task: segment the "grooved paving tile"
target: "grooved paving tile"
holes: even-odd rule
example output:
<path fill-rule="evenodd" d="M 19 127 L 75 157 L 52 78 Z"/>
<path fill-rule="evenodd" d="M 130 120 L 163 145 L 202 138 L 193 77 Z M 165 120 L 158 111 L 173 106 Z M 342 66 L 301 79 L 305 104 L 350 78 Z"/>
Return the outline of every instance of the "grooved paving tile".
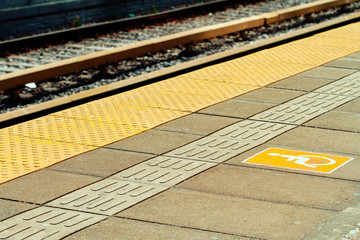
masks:
<path fill-rule="evenodd" d="M 107 217 L 92 214 L 45 207 L 41 207 L 31 210 L 1 222 L 0 227 L 0 239 L 59 239 L 79 230 L 89 226 L 105 219 Z"/>
<path fill-rule="evenodd" d="M 314 92 L 317 92 L 330 94 L 343 95 L 353 97 L 359 97 L 360 95 L 360 72 L 351 75 L 320 88 L 315 90 Z"/>
<path fill-rule="evenodd" d="M 139 202 L 167 189 L 167 187 L 138 183 L 130 182 L 108 178 L 73 192 L 55 200 L 46 205 L 51 206 L 74 210 L 107 215 L 112 215 L 125 209 Z"/>
<path fill-rule="evenodd" d="M 309 93 L 286 103 L 275 107 L 251 117 L 251 119 L 258 120 L 294 124 L 301 124 L 341 105 L 354 99 L 354 97 L 350 97 L 338 95 L 333 95 L 322 93 Z"/>
<path fill-rule="evenodd" d="M 249 142 L 244 140 L 240 141 L 236 140 L 224 139 L 212 137 L 206 137 L 201 139 L 170 152 L 165 154 L 167 156 L 205 161 L 220 163 L 225 161 L 232 157 L 233 157 L 242 152 L 247 150 L 251 145 Z"/>
<path fill-rule="evenodd" d="M 283 133 L 293 128 L 293 126 L 289 126 L 284 124 L 270 123 L 255 121 L 249 120 L 245 120 L 220 130 L 209 136 L 212 137 L 222 138 L 236 140 L 244 140 L 252 142 L 258 141 L 257 144 L 262 143 Z"/>
<path fill-rule="evenodd" d="M 288 130 L 295 127 L 281 124 L 258 122 L 257 121 L 245 120 L 230 126 L 214 133 L 207 137 L 201 139 L 165 154 L 164 155 L 182 158 L 206 161 L 221 163 L 247 150 L 283 133 Z"/>
<path fill-rule="evenodd" d="M 178 183 L 201 172 L 206 170 L 216 165 L 217 164 L 212 163 L 202 162 L 190 160 L 175 158 L 161 156 L 153 159 L 148 160 L 140 164 L 134 166 L 111 177 L 111 178 L 137 182 L 141 183 L 156 184 L 169 187 L 173 186 Z"/>
<path fill-rule="evenodd" d="M 2 199 L 0 199 L 0 221 L 11 217 L 20 213 L 31 209 L 37 207 L 37 205 L 33 204 L 29 204 L 21 202 L 8 200 Z M 1 227 L 1 222 L 0 225 Z"/>

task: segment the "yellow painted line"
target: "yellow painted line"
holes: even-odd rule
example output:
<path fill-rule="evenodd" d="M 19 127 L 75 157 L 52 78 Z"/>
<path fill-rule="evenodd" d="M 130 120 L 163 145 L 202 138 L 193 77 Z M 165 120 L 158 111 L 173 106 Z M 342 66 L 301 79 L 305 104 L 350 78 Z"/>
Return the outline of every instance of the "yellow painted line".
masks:
<path fill-rule="evenodd" d="M 119 94 L 58 112 L 36 119 L 9 127 L 0 130 L 0 184 L 28 173 L 41 169 L 74 156 L 131 136 L 182 116 L 184 116 L 216 103 L 226 100 L 318 66 L 330 61 L 343 57 L 352 53 L 360 51 L 360 23 L 355 23 L 286 44 L 195 71 Z"/>
<path fill-rule="evenodd" d="M 243 161 L 244 163 L 276 167 L 309 171 L 316 172 L 326 173 L 330 173 L 334 171 L 338 168 L 342 166 L 353 159 L 352 157 L 348 157 L 333 155 L 317 153 L 274 148 L 269 148 Z"/>

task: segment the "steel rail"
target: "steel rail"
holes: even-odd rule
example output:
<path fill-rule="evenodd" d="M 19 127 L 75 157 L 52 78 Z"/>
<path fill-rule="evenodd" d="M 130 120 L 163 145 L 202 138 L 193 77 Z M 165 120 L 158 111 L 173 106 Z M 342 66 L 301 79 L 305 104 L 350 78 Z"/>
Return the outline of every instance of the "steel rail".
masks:
<path fill-rule="evenodd" d="M 5 90 L 20 86 L 30 82 L 35 82 L 96 66 L 105 64 L 145 54 L 149 52 L 155 52 L 165 48 L 169 48 L 188 43 L 194 41 L 198 41 L 252 28 L 261 26 L 307 14 L 325 9 L 350 3 L 355 0 L 323 0 L 273 12 L 220 24 L 215 25 L 184 32 L 144 41 L 138 43 L 85 55 L 39 66 L 6 74 L 0 76 L 0 90 Z"/>
<path fill-rule="evenodd" d="M 0 54 L 3 52 L 9 52 L 18 51 L 18 49 L 27 48 L 30 46 L 35 48 L 43 46 L 44 44 L 55 43 L 66 40 L 73 40 L 79 38 L 94 36 L 97 34 L 107 33 L 113 31 L 124 29 L 129 26 L 135 26 L 140 25 L 145 22 L 149 23 L 158 21 L 169 16 L 175 17 L 180 16 L 189 11 L 205 11 L 209 9 L 238 3 L 234 0 L 216 0 L 211 2 L 205 3 L 164 11 L 157 13 L 143 15 L 130 18 L 127 18 L 88 25 L 84 25 L 76 28 L 72 28 L 45 33 L 3 41 L 0 41 Z"/>
<path fill-rule="evenodd" d="M 0 114 L 0 127 L 8 126 L 58 110 L 60 110 L 90 101 L 138 87 L 150 83 L 154 82 L 179 74 L 217 63 L 237 57 L 242 56 L 287 42 L 308 36 L 342 25 L 360 20 L 360 12 L 357 12 L 325 22 L 321 23 L 279 36 L 263 40 L 250 45 L 245 45 L 238 48 L 219 53 L 177 65 L 135 77 L 88 90 L 82 92 L 41 103 L 35 105 L 5 113 Z"/>
<path fill-rule="evenodd" d="M 308 14 L 330 8 L 345 5 L 357 0 L 321 0 L 318 1 L 277 11 L 273 12 L 214 25 L 183 32 L 143 41 L 133 44 L 93 53 L 56 62 L 42 65 L 6 74 L 0 75 L 0 91 L 2 91 L 25 85 L 27 83 L 40 81 L 67 74 L 89 68 L 119 61 L 125 59 L 140 56 L 147 53 L 156 52 L 161 50 L 178 46 L 215 37 L 258 27 Z"/>

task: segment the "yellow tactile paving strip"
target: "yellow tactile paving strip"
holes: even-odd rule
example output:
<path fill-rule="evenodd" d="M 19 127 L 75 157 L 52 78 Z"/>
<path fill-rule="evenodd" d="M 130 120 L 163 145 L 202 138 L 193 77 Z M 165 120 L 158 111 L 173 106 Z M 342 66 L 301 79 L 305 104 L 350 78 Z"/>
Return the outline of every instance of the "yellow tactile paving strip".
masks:
<path fill-rule="evenodd" d="M 41 169 L 63 160 L 139 133 L 174 119 L 191 113 L 211 105 L 234 97 L 328 62 L 345 56 L 360 50 L 360 23 L 355 23 L 286 44 L 185 74 L 173 78 L 79 106 L 6 128 L 0 130 L 0 184 L 28 173 Z"/>

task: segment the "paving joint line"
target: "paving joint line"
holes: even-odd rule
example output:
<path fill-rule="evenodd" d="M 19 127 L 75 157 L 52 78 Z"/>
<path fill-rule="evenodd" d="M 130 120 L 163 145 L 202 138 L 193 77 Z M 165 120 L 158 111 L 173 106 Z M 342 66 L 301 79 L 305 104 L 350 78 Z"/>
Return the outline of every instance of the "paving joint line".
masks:
<path fill-rule="evenodd" d="M 302 127 L 309 128 L 318 129 L 327 130 L 339 132 L 354 133 L 360 133 L 360 131 L 354 131 L 348 130 L 338 129 L 332 128 L 320 127 L 308 125 L 305 125 L 301 124 L 303 125 L 299 125 Z M 307 122 L 305 123 L 304 124 L 309 123 L 308 122 L 310 121 L 312 120 L 310 120 Z"/>
<path fill-rule="evenodd" d="M 79 172 L 73 172 L 68 170 L 58 169 L 53 169 L 49 168 L 50 166 L 46 168 L 45 168 L 46 170 L 54 172 L 67 173 L 77 175 L 84 176 L 88 176 L 97 178 L 101 178 L 102 181 L 103 177 L 98 175 L 88 174 L 83 173 Z M 56 164 L 52 165 L 51 166 L 56 166 L 54 165 Z"/>
<path fill-rule="evenodd" d="M 219 114 L 209 113 L 196 112 L 196 114 L 210 116 L 219 117 L 217 116 L 224 117 L 225 117 L 233 119 L 242 120 L 246 120 L 246 118 L 235 117 L 233 116 L 228 116 Z M 233 99 L 228 99 L 231 100 Z M 210 105 L 209 107 L 211 107 Z M 200 109 L 199 111 L 201 111 Z"/>
<path fill-rule="evenodd" d="M 225 196 L 240 199 L 255 200 L 255 201 L 271 203 L 281 205 L 288 205 L 307 208 L 321 210 L 335 212 L 341 212 L 342 210 L 327 209 L 325 208 L 315 207 L 304 205 L 302 205 L 294 203 L 277 201 L 272 201 L 264 199 L 247 197 L 245 196 L 240 196 L 229 194 L 217 193 L 208 191 L 198 190 L 180 187 L 176 187 L 176 185 L 172 187 L 175 188 L 175 189 L 187 192 L 194 192 L 203 193 L 220 196 Z"/>
<path fill-rule="evenodd" d="M 360 183 L 360 180 L 348 179 L 336 177 L 330 177 L 327 175 L 316 175 L 302 171 L 303 172 L 298 171 L 294 171 L 288 172 L 290 171 L 283 170 L 280 168 L 271 168 L 259 167 L 262 165 L 241 165 L 225 162 L 219 164 L 222 165 L 235 167 L 248 168 L 262 170 L 277 172 L 293 174 L 302 175 L 312 177 L 316 177 L 330 179 L 344 181 L 359 183 Z"/>
<path fill-rule="evenodd" d="M 154 130 L 166 132 L 173 133 L 178 133 L 194 136 L 196 136 L 203 137 L 207 135 L 198 134 L 190 132 L 185 132 L 173 130 L 165 129 L 154 129 Z M 159 127 L 161 127 L 160 125 Z"/>
<path fill-rule="evenodd" d="M 82 231 L 83 230 L 84 230 L 102 222 L 104 222 L 110 218 L 105 218 L 103 219 L 98 222 L 96 222 L 83 228 L 73 232 L 70 234 L 66 236 L 61 238 L 61 239 L 65 239 L 63 238 L 68 237 Z"/>
<path fill-rule="evenodd" d="M 294 91 L 304 93 L 303 95 L 304 95 L 313 91 L 314 90 L 309 90 L 295 89 L 283 87 L 272 86 L 268 85 L 270 86 L 266 86 L 265 88 L 272 89 L 283 90 Z M 326 84 L 322 86 L 328 85 Z M 293 98 L 294 99 L 297 97 Z M 302 96 L 301 94 L 300 96 Z M 290 100 L 292 100 L 291 98 Z"/>
<path fill-rule="evenodd" d="M 107 145 L 101 147 L 101 148 L 113 150 L 122 151 L 134 153 L 145 154 L 153 155 L 154 157 L 156 156 L 160 156 L 163 154 L 156 154 L 147 152 L 137 151 L 127 149 L 119 148 L 109 147 L 108 145 L 115 143 L 117 142 L 112 142 L 114 143 L 111 143 Z M 124 140 L 126 139 L 121 139 Z"/>
<path fill-rule="evenodd" d="M 264 238 L 260 238 L 244 235 L 235 234 L 231 234 L 224 232 L 216 231 L 207 229 L 203 229 L 194 227 L 189 227 L 181 225 L 171 224 L 164 223 L 160 222 L 150 221 L 149 220 L 133 218 L 130 217 L 116 216 L 117 215 L 111 217 L 118 218 L 128 220 L 136 221 L 154 224 L 165 226 L 175 227 L 185 229 L 189 229 L 196 230 L 204 232 L 208 232 L 221 234 L 225 235 L 243 237 L 252 239 L 263 240 L 268 240 Z"/>
<path fill-rule="evenodd" d="M 234 101 L 240 101 L 238 102 L 244 101 L 244 102 L 261 103 L 268 104 L 275 105 L 269 108 L 271 108 L 282 104 L 286 102 L 290 101 L 295 98 L 293 98 L 288 100 L 287 100 L 281 103 L 268 102 L 255 99 L 236 99 L 237 98 L 243 96 L 241 95 L 237 97 L 234 98 L 234 99 L 230 99 Z M 267 89 L 265 88 L 271 89 L 271 87 L 264 87 L 259 89 Z M 281 89 L 284 90 L 294 91 L 296 90 L 286 89 Z M 308 92 L 304 92 L 305 94 Z M 299 98 L 301 96 L 300 94 Z"/>

